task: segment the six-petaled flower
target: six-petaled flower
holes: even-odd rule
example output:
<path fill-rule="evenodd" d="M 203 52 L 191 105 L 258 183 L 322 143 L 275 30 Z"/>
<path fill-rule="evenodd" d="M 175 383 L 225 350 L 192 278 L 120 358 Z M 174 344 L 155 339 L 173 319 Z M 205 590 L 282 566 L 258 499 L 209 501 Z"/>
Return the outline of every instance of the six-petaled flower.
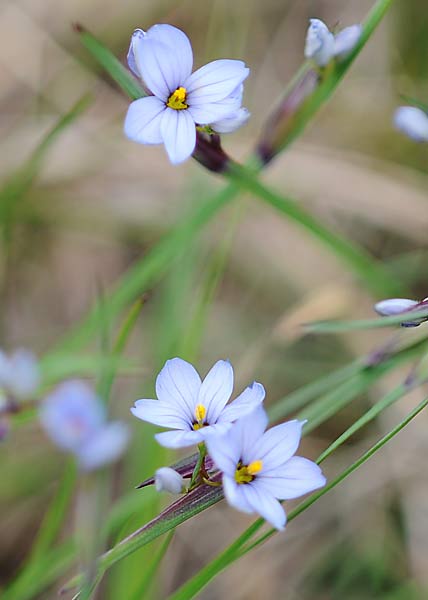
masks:
<path fill-rule="evenodd" d="M 160 24 L 151 27 L 147 32 L 137 28 L 132 37 L 128 57 L 128 63 L 131 70 L 143 80 L 149 96 L 134 101 L 129 107 L 124 126 L 125 135 L 134 141 L 145 144 L 164 144 L 171 162 L 177 164 L 189 158 L 196 147 L 196 126 L 208 126 L 222 121 L 227 118 L 234 119 L 234 129 L 245 121 L 242 114 L 238 114 L 242 100 L 241 84 L 248 76 L 249 70 L 242 61 L 225 59 L 213 61 L 193 72 L 193 54 L 189 39 L 182 31 L 170 25 Z"/>
<path fill-rule="evenodd" d="M 265 410 L 260 406 L 247 416 L 237 421 L 225 435 L 207 438 L 206 443 L 209 454 L 218 468 L 223 474 L 223 488 L 226 499 L 230 505 L 241 511 L 249 513 L 257 513 L 278 529 L 283 529 L 286 522 L 286 514 L 278 500 L 291 500 L 325 485 L 326 480 L 319 466 L 307 459 L 299 456 L 294 456 L 300 442 L 303 423 L 297 420 L 287 422 L 273 427 L 265 432 L 268 421 Z"/>
<path fill-rule="evenodd" d="M 244 390 L 233 402 L 227 404 L 232 394 L 234 377 L 232 366 L 228 361 L 220 360 L 211 369 L 203 381 L 193 366 L 179 357 L 167 361 L 156 380 L 156 388 L 157 400 L 143 399 L 137 401 L 131 411 L 137 417 L 153 424 L 174 430 L 156 434 L 155 437 L 160 444 L 170 448 L 186 447 L 202 442 L 212 435 L 225 432 L 234 421 L 250 412 L 263 401 L 265 394 L 263 386 L 259 383 L 255 382 Z"/>

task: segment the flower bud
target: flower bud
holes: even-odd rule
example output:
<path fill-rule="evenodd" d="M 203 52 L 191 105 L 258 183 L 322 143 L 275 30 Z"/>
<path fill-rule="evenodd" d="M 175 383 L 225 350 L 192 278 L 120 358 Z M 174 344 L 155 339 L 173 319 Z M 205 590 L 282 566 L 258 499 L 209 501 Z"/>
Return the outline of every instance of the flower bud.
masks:
<path fill-rule="evenodd" d="M 335 38 L 323 21 L 319 19 L 310 19 L 310 24 L 307 32 L 306 41 L 304 52 L 305 57 L 314 60 L 318 66 L 323 67 L 327 65 L 334 56 L 335 52 Z"/>
<path fill-rule="evenodd" d="M 427 308 L 425 301 L 419 302 L 409 299 L 396 298 L 392 299 L 388 299 L 378 302 L 374 307 L 375 311 L 382 316 L 391 316 L 409 313 L 413 310 L 421 310 Z M 428 317 L 417 318 L 415 321 L 403 321 L 401 324 L 402 327 L 416 327 L 427 320 L 428 320 Z"/>
<path fill-rule="evenodd" d="M 414 300 L 401 298 L 395 298 L 383 300 L 375 304 L 374 308 L 377 313 L 383 316 L 393 316 L 399 314 L 408 310 L 416 306 L 418 302 Z"/>
<path fill-rule="evenodd" d="M 345 58 L 354 48 L 358 42 L 361 35 L 362 29 L 361 24 L 356 24 L 345 28 L 335 35 L 334 40 L 334 54 L 336 58 L 341 59 Z"/>
<path fill-rule="evenodd" d="M 411 106 L 402 106 L 395 111 L 394 118 L 394 126 L 412 139 L 419 142 L 428 141 L 428 116 L 424 111 L 419 108 Z"/>
<path fill-rule="evenodd" d="M 155 487 L 158 492 L 164 491 L 168 492 L 172 494 L 178 494 L 183 492 L 184 486 L 184 480 L 180 474 L 172 468 L 168 467 L 163 467 L 156 470 L 155 475 Z"/>

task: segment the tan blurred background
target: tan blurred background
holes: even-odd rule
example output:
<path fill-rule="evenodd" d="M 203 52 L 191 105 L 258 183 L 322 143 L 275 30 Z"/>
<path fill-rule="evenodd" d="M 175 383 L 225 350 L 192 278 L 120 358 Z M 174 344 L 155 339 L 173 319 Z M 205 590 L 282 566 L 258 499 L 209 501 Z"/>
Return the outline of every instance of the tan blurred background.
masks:
<path fill-rule="evenodd" d="M 21 203 L 13 227 L 0 256 L 1 346 L 26 345 L 43 354 L 83 314 L 101 290 L 109 286 L 193 205 L 205 201 L 223 182 L 191 161 L 177 168 L 170 166 L 162 148 L 138 146 L 124 138 L 121 125 L 129 102 L 80 46 L 71 24 L 79 21 L 124 60 L 133 29 L 165 21 L 183 28 L 192 40 L 196 66 L 220 57 L 241 58 L 252 67 L 244 98 L 253 118 L 242 131 L 224 140 L 226 148 L 239 159 L 249 155 L 271 107 L 302 60 L 308 17 L 319 17 L 333 29 L 361 21 L 373 3 L 369 0 L 238 0 L 232 1 L 108 0 L 0 0 L 0 176 L 4 181 L 23 164 L 45 132 L 87 91 L 95 97 L 91 108 L 52 146 L 41 173 Z M 232 359 L 240 386 L 255 378 L 267 385 L 270 402 L 382 343 L 391 334 L 377 331 L 334 337 L 301 336 L 300 323 L 317 318 L 371 317 L 373 300 L 337 260 L 315 241 L 267 207 L 249 199 L 225 210 L 187 254 L 193 269 L 188 291 L 174 299 L 174 277 L 152 290 L 131 352 L 142 365 L 139 377 L 119 382 L 114 411 L 127 419 L 129 407 L 164 359 L 174 353 L 182 324 L 192 310 L 192 285 L 199 285 L 203 274 L 199 257 L 209 258 L 228 230 L 233 237 L 228 266 L 208 319 L 198 364 L 203 372 L 220 356 Z M 335 95 L 292 149 L 277 159 L 264 176 L 266 182 L 303 203 L 313 214 L 367 248 L 373 255 L 385 261 L 411 287 L 415 298 L 427 296 L 428 198 L 428 146 L 417 145 L 393 130 L 391 118 L 402 93 L 428 103 L 428 6 L 419 0 L 397 1 Z M 232 568 L 202 594 L 203 598 L 257 599 L 423 598 L 428 581 L 427 442 L 425 413 L 384 451 L 334 493 L 294 523 L 291 529 Z M 0 578 L 4 582 L 15 572 L 40 521 L 41 512 L 60 469 L 34 424 L 4 445 L 0 502 Z M 221 504 L 178 530 L 170 551 L 161 594 L 173 589 L 232 539 L 249 520 Z M 396 372 L 304 441 L 305 454 L 313 458 L 365 408 L 403 378 L 407 372 Z M 423 389 L 409 395 L 326 466 L 328 475 L 336 472 L 403 416 L 423 393 Z M 134 464 L 126 473 L 132 486 L 140 473 Z M 104 592 L 106 597 L 128 599 L 127 593 Z M 174 276 L 186 275 L 187 269 L 179 262 Z"/>

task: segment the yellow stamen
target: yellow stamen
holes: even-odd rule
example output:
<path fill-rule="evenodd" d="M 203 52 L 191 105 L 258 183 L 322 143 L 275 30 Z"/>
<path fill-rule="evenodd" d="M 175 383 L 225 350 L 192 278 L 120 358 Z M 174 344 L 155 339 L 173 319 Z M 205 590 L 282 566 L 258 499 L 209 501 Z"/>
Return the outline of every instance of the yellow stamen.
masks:
<path fill-rule="evenodd" d="M 258 473 L 262 470 L 263 464 L 262 460 L 258 460 L 251 462 L 247 467 L 248 473 L 252 475 L 254 475 Z"/>
<path fill-rule="evenodd" d="M 195 409 L 195 416 L 196 422 L 194 425 L 194 429 L 198 429 L 202 427 L 203 425 L 203 421 L 206 415 L 206 409 L 202 404 L 198 404 Z"/>
<path fill-rule="evenodd" d="M 262 470 L 263 464 L 262 460 L 257 460 L 252 462 L 248 465 L 243 465 L 239 462 L 235 472 L 235 481 L 240 484 L 245 484 L 249 483 L 254 480 L 256 474 Z"/>
<path fill-rule="evenodd" d="M 167 102 L 167 106 L 171 108 L 177 110 L 181 110 L 189 108 L 185 101 L 186 100 L 187 92 L 184 87 L 179 87 L 172 93 Z"/>

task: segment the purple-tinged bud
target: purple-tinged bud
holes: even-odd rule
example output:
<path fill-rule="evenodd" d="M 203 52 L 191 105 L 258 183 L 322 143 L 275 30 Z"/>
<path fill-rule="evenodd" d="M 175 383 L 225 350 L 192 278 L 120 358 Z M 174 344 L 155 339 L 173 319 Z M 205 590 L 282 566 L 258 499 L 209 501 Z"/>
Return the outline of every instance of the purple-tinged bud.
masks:
<path fill-rule="evenodd" d="M 220 136 L 215 134 L 209 134 L 201 131 L 197 131 L 196 142 L 196 146 L 192 156 L 201 164 L 210 171 L 217 173 L 221 173 L 227 170 L 227 168 L 231 161 L 230 157 L 224 152 L 221 146 Z"/>
<path fill-rule="evenodd" d="M 428 309 L 428 304 L 426 300 L 419 302 L 411 299 L 399 298 L 394 298 L 392 299 L 386 299 L 375 304 L 374 308 L 377 313 L 383 316 L 392 316 L 414 312 L 426 308 Z M 428 316 L 419 318 L 414 321 L 410 321 L 406 320 L 401 323 L 401 327 L 416 327 L 427 320 L 428 320 Z"/>
<path fill-rule="evenodd" d="M 383 316 L 392 316 L 400 314 L 413 308 L 419 303 L 414 300 L 402 298 L 395 298 L 383 300 L 375 304 L 374 308 L 377 313 Z"/>
<path fill-rule="evenodd" d="M 295 129 L 301 115 L 304 111 L 306 102 L 317 88 L 320 78 L 319 73 L 313 69 L 305 72 L 292 88 L 285 96 L 279 105 L 270 116 L 262 131 L 261 139 L 257 148 L 257 152 L 263 164 L 269 163 L 284 146 L 291 140 L 290 133 Z"/>

